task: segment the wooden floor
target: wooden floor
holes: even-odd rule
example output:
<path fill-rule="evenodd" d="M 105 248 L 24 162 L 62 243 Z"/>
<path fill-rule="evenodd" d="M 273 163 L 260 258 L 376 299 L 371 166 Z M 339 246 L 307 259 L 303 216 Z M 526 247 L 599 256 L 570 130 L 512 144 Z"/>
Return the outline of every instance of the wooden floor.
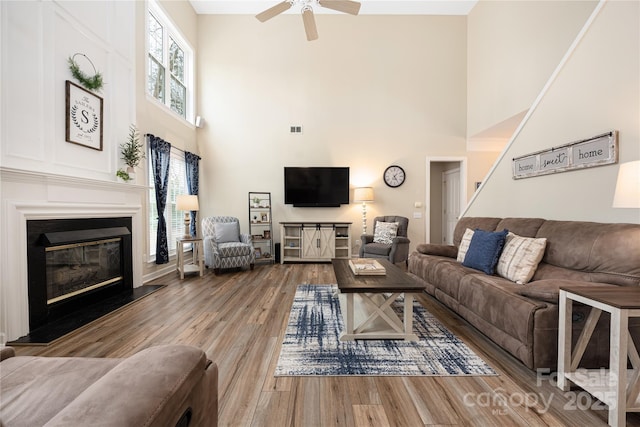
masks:
<path fill-rule="evenodd" d="M 149 346 L 168 343 L 190 344 L 202 348 L 219 367 L 219 422 L 221 426 L 385 426 L 459 425 L 470 426 L 606 426 L 606 408 L 579 389 L 569 393 L 561 392 L 548 377 L 537 379 L 536 374 L 486 339 L 472 327 L 427 295 L 421 295 L 416 299 L 500 373 L 494 377 L 273 377 L 283 334 L 297 284 L 319 284 L 336 283 L 331 264 L 256 265 L 255 270 L 224 273 L 218 276 L 207 270 L 205 277 L 189 276 L 181 281 L 175 273 L 155 281 L 169 286 L 117 312 L 110 314 L 46 347 L 24 346 L 16 348 L 18 355 L 125 357 Z M 640 414 L 629 414 L 627 420 L 629 426 L 640 426 Z"/>

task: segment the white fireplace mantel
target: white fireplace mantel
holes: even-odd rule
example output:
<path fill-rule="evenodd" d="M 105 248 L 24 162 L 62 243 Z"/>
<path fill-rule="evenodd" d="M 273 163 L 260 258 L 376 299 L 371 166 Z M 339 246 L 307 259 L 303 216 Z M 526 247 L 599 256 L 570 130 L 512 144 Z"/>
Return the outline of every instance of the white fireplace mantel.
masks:
<path fill-rule="evenodd" d="M 0 242 L 0 332 L 5 332 L 8 340 L 14 340 L 29 333 L 27 243 L 27 221 L 45 219 L 132 217 L 133 281 L 135 287 L 142 285 L 142 271 L 145 236 L 146 213 L 145 200 L 148 188 L 144 186 L 102 181 L 2 168 L 0 172 L 0 199 L 1 203 Z"/>

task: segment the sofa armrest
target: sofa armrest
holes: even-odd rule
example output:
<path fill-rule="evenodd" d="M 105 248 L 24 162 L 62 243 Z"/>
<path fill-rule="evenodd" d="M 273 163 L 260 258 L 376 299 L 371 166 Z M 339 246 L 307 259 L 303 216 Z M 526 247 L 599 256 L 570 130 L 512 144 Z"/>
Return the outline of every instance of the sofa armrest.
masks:
<path fill-rule="evenodd" d="M 245 233 L 241 233 L 240 236 L 240 241 L 243 243 L 247 244 L 252 245 L 252 236 L 248 234 Z"/>
<path fill-rule="evenodd" d="M 363 245 L 365 244 L 372 243 L 373 241 L 374 236 L 369 234 L 364 234 L 362 235 L 361 236 L 361 241 Z"/>
<path fill-rule="evenodd" d="M 417 246 L 416 250 L 420 253 L 427 255 L 443 256 L 453 258 L 457 258 L 458 249 L 456 246 L 450 245 L 436 244 L 432 244 L 422 243 Z"/>
<path fill-rule="evenodd" d="M 0 361 L 10 358 L 15 356 L 15 350 L 11 347 L 3 347 L 1 348 L 0 349 Z"/>
<path fill-rule="evenodd" d="M 410 239 L 406 237 L 402 236 L 398 236 L 392 239 L 392 243 L 397 244 L 410 244 Z"/>
<path fill-rule="evenodd" d="M 88 388 L 46 424 L 47 427 L 77 425 L 80 419 L 83 425 L 118 426 L 151 426 L 160 425 L 173 426 L 190 411 L 189 418 L 203 419 L 202 425 L 217 425 L 217 368 L 208 361 L 204 352 L 199 348 L 181 345 L 164 345 L 148 348 L 124 360 Z M 212 385 L 209 377 L 214 377 L 216 382 Z"/>

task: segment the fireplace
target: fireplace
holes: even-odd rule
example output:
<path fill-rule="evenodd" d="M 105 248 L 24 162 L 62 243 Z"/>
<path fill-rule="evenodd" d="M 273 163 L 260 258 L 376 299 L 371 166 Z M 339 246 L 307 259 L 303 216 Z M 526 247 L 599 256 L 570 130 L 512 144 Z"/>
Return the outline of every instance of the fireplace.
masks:
<path fill-rule="evenodd" d="M 71 316 L 80 309 L 125 292 L 129 292 L 133 289 L 131 225 L 131 217 L 121 218 L 93 218 L 38 220 L 27 220 L 27 246 L 29 321 L 30 332 L 66 316 Z"/>

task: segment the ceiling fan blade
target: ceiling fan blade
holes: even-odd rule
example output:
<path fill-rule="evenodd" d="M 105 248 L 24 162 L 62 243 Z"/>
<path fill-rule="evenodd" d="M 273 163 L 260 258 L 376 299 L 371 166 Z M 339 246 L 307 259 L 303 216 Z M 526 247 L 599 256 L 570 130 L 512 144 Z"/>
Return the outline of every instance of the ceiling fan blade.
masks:
<path fill-rule="evenodd" d="M 319 4 L 323 7 L 345 13 L 353 15 L 358 15 L 361 5 L 359 2 L 348 0 L 319 0 Z"/>
<path fill-rule="evenodd" d="M 317 29 L 313 11 L 309 8 L 302 11 L 302 16 L 305 30 L 308 42 L 309 41 L 317 40 L 318 36 Z"/>
<path fill-rule="evenodd" d="M 256 15 L 256 17 L 260 22 L 264 22 L 286 11 L 292 7 L 292 3 L 286 0 Z"/>

